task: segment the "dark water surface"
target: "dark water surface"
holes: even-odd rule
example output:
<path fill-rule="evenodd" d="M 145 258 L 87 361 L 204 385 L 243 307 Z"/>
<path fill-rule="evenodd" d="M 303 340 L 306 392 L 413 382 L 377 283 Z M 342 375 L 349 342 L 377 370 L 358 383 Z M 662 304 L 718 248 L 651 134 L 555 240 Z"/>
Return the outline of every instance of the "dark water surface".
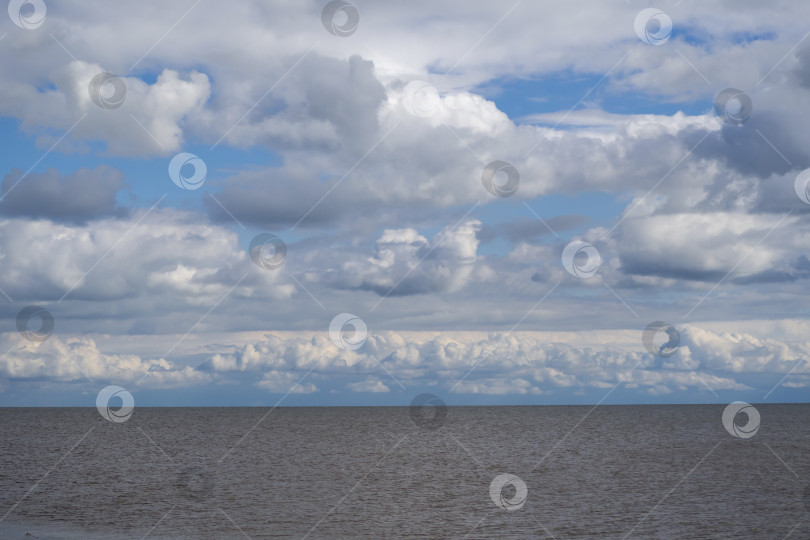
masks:
<path fill-rule="evenodd" d="M 407 408 L 280 408 L 272 411 L 256 408 L 138 408 L 124 424 L 107 421 L 94 409 L 0 409 L 0 516 L 0 538 L 80 538 L 389 538 L 626 538 L 788 538 L 810 539 L 810 496 L 802 496 L 810 479 L 810 405 L 760 405 L 761 429 L 750 439 L 733 438 L 722 425 L 723 406 L 614 406 L 592 407 L 449 407 L 443 426 L 433 431 L 413 424 Z M 499 508 L 490 497 L 490 484 L 499 473 L 511 473 L 522 479 L 529 491 L 523 508 L 512 511 Z M 506 486 L 504 496 L 512 497 L 515 488 Z"/>

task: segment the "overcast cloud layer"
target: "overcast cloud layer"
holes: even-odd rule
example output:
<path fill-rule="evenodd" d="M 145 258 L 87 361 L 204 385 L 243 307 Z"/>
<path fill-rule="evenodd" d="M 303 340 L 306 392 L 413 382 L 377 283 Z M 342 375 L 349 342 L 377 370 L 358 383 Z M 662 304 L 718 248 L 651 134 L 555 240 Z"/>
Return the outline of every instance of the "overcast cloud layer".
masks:
<path fill-rule="evenodd" d="M 425 390 L 451 403 L 563 403 L 630 402 L 806 401 L 810 379 L 807 294 L 810 274 L 810 152 L 810 42 L 806 28 L 810 7 L 802 2 L 717 1 L 658 5 L 674 28 L 661 42 L 633 29 L 644 2 L 593 3 L 575 8 L 556 2 L 354 3 L 360 25 L 344 32 L 321 21 L 326 2 L 157 3 L 49 2 L 41 24 L 28 12 L 0 28 L 0 124 L 6 149 L 0 195 L 0 405 L 93 404 L 98 390 L 109 383 L 126 387 L 141 404 L 404 404 Z M 641 331 L 656 320 L 672 325 L 681 336 L 671 355 L 644 345 Z M 27 306 L 40 306 L 54 318 L 53 333 L 37 334 L 40 317 L 19 321 Z M 343 330 L 330 334 L 330 323 L 345 312 L 355 317 Z M 738 97 L 715 106 L 728 87 Z"/>

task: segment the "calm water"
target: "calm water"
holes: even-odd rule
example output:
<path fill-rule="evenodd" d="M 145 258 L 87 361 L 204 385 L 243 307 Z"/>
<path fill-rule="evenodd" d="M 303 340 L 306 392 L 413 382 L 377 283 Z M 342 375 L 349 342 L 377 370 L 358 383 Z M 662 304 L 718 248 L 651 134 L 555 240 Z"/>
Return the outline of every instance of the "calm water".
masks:
<path fill-rule="evenodd" d="M 1 409 L 0 515 L 9 512 L 0 524 L 0 538 L 154 538 L 552 538 L 625 538 L 682 538 L 810 538 L 810 518 L 803 493 L 810 478 L 810 405 L 758 405 L 763 423 L 752 439 L 734 439 L 721 424 L 722 406 L 606 406 L 598 408 L 576 427 L 591 407 L 449 407 L 443 426 L 432 431 L 413 424 L 407 408 L 279 408 L 258 423 L 268 409 L 226 408 L 137 409 L 129 420 L 119 425 L 103 419 L 95 409 Z M 500 473 L 513 473 L 525 482 L 528 492 L 524 507 L 513 511 L 500 509 L 489 496 L 490 483 Z M 504 495 L 511 498 L 516 488 L 505 487 Z"/>

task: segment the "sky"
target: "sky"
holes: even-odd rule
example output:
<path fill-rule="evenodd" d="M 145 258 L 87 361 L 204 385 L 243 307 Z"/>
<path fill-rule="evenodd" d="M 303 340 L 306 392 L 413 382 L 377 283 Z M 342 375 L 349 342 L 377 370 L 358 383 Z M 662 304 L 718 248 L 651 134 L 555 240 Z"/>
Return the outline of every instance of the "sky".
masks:
<path fill-rule="evenodd" d="M 140 406 L 406 405 L 426 391 L 450 405 L 786 402 L 808 401 L 810 328 L 807 288 L 810 283 L 810 137 L 810 4 L 792 1 L 715 0 L 710 2 L 616 0 L 572 5 L 558 2 L 217 2 L 58 2 L 13 0 L 0 27 L 0 139 L 3 148 L 0 217 L 0 406 L 93 406 L 102 388 L 121 387 Z"/>

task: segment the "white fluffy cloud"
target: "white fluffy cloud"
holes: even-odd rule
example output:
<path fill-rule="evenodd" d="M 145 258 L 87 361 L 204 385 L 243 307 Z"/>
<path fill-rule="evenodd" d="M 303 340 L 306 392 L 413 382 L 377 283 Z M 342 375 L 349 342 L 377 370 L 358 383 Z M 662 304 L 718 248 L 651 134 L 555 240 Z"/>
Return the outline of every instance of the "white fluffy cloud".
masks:
<path fill-rule="evenodd" d="M 505 395 L 538 394 L 561 389 L 609 389 L 618 383 L 655 395 L 682 390 L 741 391 L 753 390 L 759 373 L 795 374 L 794 385 L 810 372 L 810 364 L 796 365 L 810 351 L 810 341 L 793 342 L 757 337 L 748 333 L 717 332 L 690 325 L 680 327 L 681 345 L 673 357 L 659 359 L 646 352 L 641 345 L 641 334 L 636 331 L 612 331 L 599 336 L 592 345 L 583 342 L 584 333 L 456 334 L 382 332 L 370 335 L 363 349 L 356 352 L 341 350 L 322 335 L 268 336 L 266 340 L 244 345 L 231 354 L 215 354 L 202 367 L 207 371 L 223 374 L 235 372 L 266 372 L 260 386 L 268 387 L 267 379 L 289 381 L 285 391 L 302 375 L 311 369 L 315 379 L 325 374 L 346 375 L 359 379 L 347 385 L 354 392 L 387 392 L 400 385 L 404 388 L 437 382 L 443 393 Z M 289 373 L 286 380 L 279 373 Z"/>
<path fill-rule="evenodd" d="M 390 388 L 381 381 L 381 380 L 373 378 L 369 378 L 365 380 L 347 384 L 347 388 L 354 392 L 367 393 L 383 393 L 390 392 Z"/>
<path fill-rule="evenodd" d="M 432 387 L 440 394 L 510 396 L 557 395 L 561 392 L 609 392 L 615 385 L 650 397 L 682 392 L 712 392 L 716 398 L 747 393 L 760 399 L 773 388 L 802 388 L 810 384 L 810 364 L 805 360 L 810 352 L 810 340 L 794 341 L 797 330 L 803 339 L 808 326 L 805 321 L 780 321 L 786 331 L 780 340 L 748 333 L 712 330 L 691 325 L 680 326 L 680 347 L 672 357 L 656 358 L 642 348 L 640 331 L 564 332 L 524 332 L 512 334 L 409 332 L 373 332 L 361 350 L 349 351 L 337 347 L 325 334 L 299 332 L 271 335 L 240 345 L 227 345 L 238 336 L 219 335 L 219 352 L 201 357 L 199 344 L 183 343 L 183 335 L 152 336 L 152 344 L 126 345 L 107 335 L 102 348 L 92 336 L 62 338 L 55 334 L 42 343 L 31 342 L 16 334 L 2 334 L 2 345 L 8 352 L 0 360 L 0 377 L 14 381 L 55 381 L 96 385 L 102 382 L 124 385 L 135 390 L 229 384 L 248 381 L 254 387 L 273 394 L 308 394 L 345 389 L 355 393 L 407 393 L 411 388 Z M 149 353 L 156 346 L 171 351 L 172 360 Z"/>
<path fill-rule="evenodd" d="M 169 384 L 202 384 L 254 373 L 251 385 L 270 392 L 316 393 L 327 388 L 328 369 L 347 377 L 340 388 L 360 393 L 395 393 L 399 386 L 378 372 L 381 363 L 403 380 L 438 383 L 449 392 L 486 395 L 538 395 L 554 389 L 608 388 L 620 381 L 659 396 L 682 388 L 751 389 L 748 373 L 785 373 L 806 345 L 745 333 L 738 328 L 708 329 L 711 320 L 802 317 L 804 287 L 810 268 L 806 206 L 793 194 L 793 178 L 810 163 L 806 100 L 810 84 L 810 46 L 802 42 L 810 6 L 785 0 L 767 5 L 727 0 L 667 6 L 676 31 L 664 46 L 652 47 L 636 39 L 632 24 L 640 6 L 591 4 L 580 10 L 561 3 L 474 3 L 359 4 L 361 27 L 348 39 L 330 35 L 320 24 L 321 3 L 270 4 L 256 1 L 185 8 L 143 2 L 126 7 L 91 2 L 50 8 L 44 25 L 34 32 L 12 27 L 1 44 L 8 51 L 0 65 L 0 114 L 14 119 L 57 169 L 43 173 L 27 161 L 6 177 L 0 202 L 0 291 L 7 300 L 5 331 L 22 304 L 43 303 L 56 317 L 58 337 L 35 351 L 18 344 L 5 363 L 6 377 L 76 379 L 80 364 L 90 376 L 131 381 L 137 371 L 150 368 Z M 165 171 L 165 157 L 192 146 L 210 165 L 205 197 L 183 199 L 184 210 L 132 208 L 158 196 L 153 170 Z M 646 320 L 681 319 L 705 299 L 695 326 L 685 326 L 680 353 L 660 365 L 608 334 L 584 347 L 587 331 L 643 327 Z M 126 335 L 176 336 L 291 329 L 312 332 L 306 339 L 268 336 L 232 351 L 233 342 L 213 343 L 173 358 L 114 350 Z M 318 334 L 342 310 L 366 317 L 373 333 L 362 352 L 343 351 Z M 286 265 L 274 272 L 257 269 L 245 252 L 253 233 L 273 229 L 289 243 Z M 712 111 L 712 98 L 725 87 L 741 88 L 754 100 L 754 114 L 744 127 L 726 126 Z M 604 260 L 596 277 L 571 277 L 560 264 L 561 251 L 573 236 L 595 245 Z M 496 159 L 511 162 L 520 172 L 520 187 L 512 199 L 495 199 L 482 187 L 481 168 Z M 121 107 L 103 109 L 91 97 L 91 80 L 104 70 L 119 76 L 127 92 Z M 449 331 L 505 331 L 574 329 L 578 337 L 550 343 L 528 333 L 452 338 Z M 436 99 L 415 115 L 409 110 L 414 79 L 433 84 Z M 74 165 L 83 154 L 123 169 Z M 89 333 L 104 334 L 111 353 L 99 353 Z M 401 332 L 411 329 L 446 333 L 412 339 Z M 313 378 L 293 387 L 302 370 L 313 368 Z M 800 367 L 789 384 L 804 384 Z M 452 386 L 475 363 L 474 374 Z"/>
<path fill-rule="evenodd" d="M 478 260 L 477 254 L 478 240 L 476 234 L 480 227 L 480 221 L 469 220 L 456 226 L 449 226 L 436 234 L 431 243 L 413 228 L 384 230 L 376 242 L 374 257 L 350 260 L 341 265 L 336 285 L 344 287 L 371 290 L 381 295 L 396 295 L 435 292 L 457 292 L 468 282 Z M 330 268 L 324 264 L 324 269 Z"/>
<path fill-rule="evenodd" d="M 627 272 L 668 277 L 683 277 L 717 282 L 727 274 L 732 279 L 790 280 L 807 273 L 807 269 L 800 266 L 800 255 L 807 252 L 810 247 L 805 230 L 806 224 L 797 225 L 797 217 L 723 212 L 712 213 L 668 214 L 627 219 L 621 224 L 617 246 L 623 267 Z"/>
<path fill-rule="evenodd" d="M 89 381 L 94 384 L 98 381 L 132 385 L 142 385 L 141 388 L 168 388 L 204 384 L 213 380 L 210 374 L 163 359 L 143 359 L 133 354 L 106 354 L 100 351 L 93 339 L 85 337 L 71 337 L 63 341 L 57 336 L 52 336 L 41 343 L 29 341 L 17 334 L 3 334 L 3 347 L 8 351 L 0 360 L 0 377 L 21 380 Z"/>
<path fill-rule="evenodd" d="M 298 382 L 300 377 L 293 373 L 281 372 L 274 369 L 264 373 L 262 379 L 255 385 L 272 393 L 284 394 L 288 392 L 292 394 L 307 394 L 319 391 L 318 387 L 314 384 L 310 382 Z"/>
<path fill-rule="evenodd" d="M 152 85 L 136 77 L 121 76 L 125 90 L 120 97 L 123 101 L 120 106 L 106 110 L 92 101 L 91 79 L 105 71 L 101 65 L 78 60 L 74 60 L 54 70 L 50 82 L 54 87 L 41 90 L 33 85 L 0 85 L 0 94 L 6 107 L 0 107 L 1 114 L 20 117 L 28 128 L 43 127 L 52 128 L 66 132 L 70 130 L 72 138 L 79 141 L 103 141 L 109 154 L 146 157 L 154 154 L 163 155 L 179 150 L 184 141 L 183 124 L 188 115 L 199 111 L 211 94 L 210 82 L 206 75 L 193 71 L 183 78 L 174 70 L 163 70 Z M 111 83 L 99 88 L 101 96 L 110 99 L 115 95 Z"/>
<path fill-rule="evenodd" d="M 0 288 L 14 304 L 7 307 L 6 328 L 13 327 L 14 316 L 24 305 L 39 304 L 51 312 L 56 321 L 56 332 L 65 337 L 93 332 L 107 332 L 119 335 L 146 333 L 156 334 L 256 329 L 270 304 L 286 305 L 288 310 L 279 310 L 275 320 L 283 320 L 297 304 L 289 299 L 304 293 L 283 270 L 262 270 L 248 257 L 246 241 L 224 227 L 200 221 L 199 215 L 170 209 L 134 210 L 126 219 L 106 218 L 75 225 L 17 218 L 0 221 L 0 256 L 5 270 L 0 278 Z"/>

